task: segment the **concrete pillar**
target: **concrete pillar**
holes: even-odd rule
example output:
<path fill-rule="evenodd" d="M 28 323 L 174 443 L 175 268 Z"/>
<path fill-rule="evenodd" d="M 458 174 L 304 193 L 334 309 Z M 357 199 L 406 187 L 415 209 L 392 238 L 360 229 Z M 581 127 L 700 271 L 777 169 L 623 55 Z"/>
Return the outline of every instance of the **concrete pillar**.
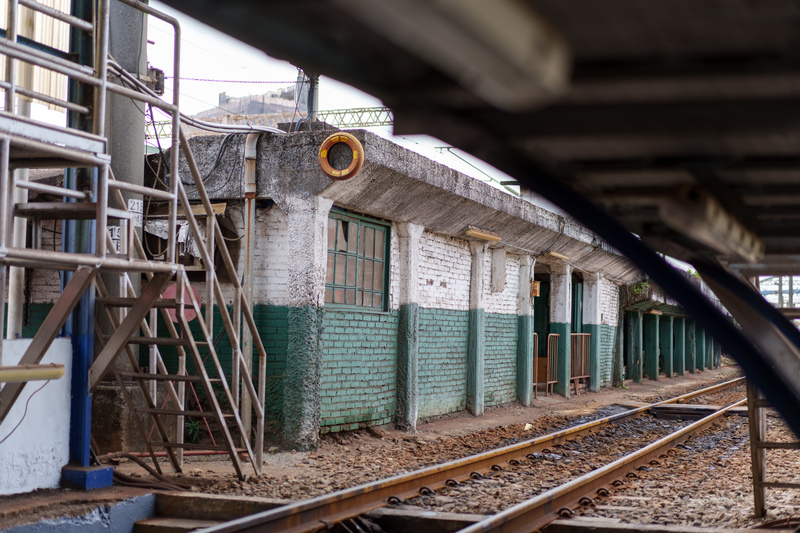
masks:
<path fill-rule="evenodd" d="M 584 273 L 583 325 L 583 332 L 591 334 L 590 351 L 590 389 L 597 392 L 600 388 L 600 351 L 601 329 L 602 320 L 601 315 L 601 292 L 602 278 L 597 274 Z"/>
<path fill-rule="evenodd" d="M 286 446 L 300 450 L 315 449 L 319 443 L 319 429 L 321 417 L 321 369 L 322 365 L 325 280 L 327 252 L 328 216 L 333 201 L 317 196 L 300 195 L 296 197 L 288 196 L 275 201 L 287 215 L 287 247 L 291 260 L 288 264 L 288 328 L 287 361 L 284 377 L 283 439 Z"/>
<path fill-rule="evenodd" d="M 558 381 L 553 388 L 555 392 L 569 399 L 569 379 L 571 374 L 570 363 L 572 304 L 572 266 L 565 263 L 558 263 L 550 266 L 551 275 L 550 300 L 550 333 L 560 334 L 557 364 L 557 375 Z"/>
<path fill-rule="evenodd" d="M 695 366 L 698 371 L 702 371 L 706 366 L 706 351 L 705 332 L 701 327 L 696 327 L 696 337 Z"/>
<path fill-rule="evenodd" d="M 395 421 L 398 428 L 415 433 L 418 414 L 418 370 L 419 348 L 419 307 L 418 303 L 420 240 L 424 230 L 424 226 L 401 222 L 397 227 L 400 262 L 398 266 L 399 287 L 398 342 Z"/>
<path fill-rule="evenodd" d="M 485 336 L 485 313 L 483 303 L 484 282 L 485 274 L 485 261 L 487 253 L 487 242 L 469 242 L 472 256 L 471 269 L 470 290 L 469 328 L 467 354 L 467 381 L 466 404 L 467 410 L 475 416 L 482 416 L 484 412 L 484 382 Z"/>
<path fill-rule="evenodd" d="M 673 338 L 674 340 L 673 330 L 674 326 L 673 322 L 674 318 L 673 316 L 662 316 L 660 322 L 660 348 L 664 363 L 664 371 L 667 377 L 672 377 L 674 373 L 674 367 L 673 363 L 674 359 L 673 355 L 674 349 Z"/>
<path fill-rule="evenodd" d="M 713 355 L 714 351 L 715 340 L 710 335 L 706 334 L 706 368 L 711 369 L 714 367 Z"/>
<path fill-rule="evenodd" d="M 645 361 L 644 363 L 646 376 L 652 380 L 658 380 L 659 374 L 660 336 L 660 316 L 648 313 L 644 315 L 644 329 Z"/>
<path fill-rule="evenodd" d="M 632 311 L 628 313 L 628 321 L 627 325 L 628 331 L 628 344 L 629 348 L 628 363 L 628 378 L 632 379 L 638 383 L 641 383 L 643 378 L 643 348 L 642 313 L 639 311 Z"/>
<path fill-rule="evenodd" d="M 521 256 L 520 261 L 517 316 L 518 315 L 517 356 L 516 375 L 516 398 L 523 406 L 530 406 L 533 395 L 533 379 L 535 359 L 534 346 L 533 303 L 531 296 L 531 283 L 536 258 L 529 256 Z"/>
<path fill-rule="evenodd" d="M 680 376 L 684 375 L 686 367 L 686 340 L 685 331 L 686 319 L 681 317 L 675 317 L 673 324 L 673 345 L 674 349 L 673 354 L 673 371 Z"/>
<path fill-rule="evenodd" d="M 686 371 L 693 373 L 696 371 L 696 326 L 694 320 L 687 319 L 685 329 L 685 363 Z"/>
<path fill-rule="evenodd" d="M 714 347 L 714 362 L 715 368 L 720 368 L 721 364 L 721 358 L 722 348 L 720 343 L 716 341 L 715 340 Z"/>

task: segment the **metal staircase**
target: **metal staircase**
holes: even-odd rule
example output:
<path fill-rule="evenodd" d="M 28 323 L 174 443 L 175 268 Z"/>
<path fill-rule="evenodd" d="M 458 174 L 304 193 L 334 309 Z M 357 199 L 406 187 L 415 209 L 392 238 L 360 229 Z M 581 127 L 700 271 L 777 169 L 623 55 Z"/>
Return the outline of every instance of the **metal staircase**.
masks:
<path fill-rule="evenodd" d="M 222 443 L 212 447 L 228 453 L 240 478 L 244 477 L 241 454 L 246 454 L 256 473 L 260 473 L 263 449 L 266 354 L 238 276 L 187 142 L 182 138 L 177 82 L 172 102 L 165 102 L 108 57 L 109 0 L 96 0 L 89 16 L 83 18 L 59 12 L 34 0 L 8 0 L 9 28 L 5 38 L 0 38 L 0 54 L 6 56 L 5 109 L 0 115 L 0 301 L 5 299 L 6 270 L 12 266 L 61 271 L 64 281 L 61 295 L 40 327 L 20 364 L 38 364 L 85 293 L 96 296 L 97 316 L 106 316 L 106 321 L 95 320 L 95 356 L 88 373 L 88 387 L 93 391 L 110 375 L 120 387 L 129 409 L 148 415 L 156 430 L 152 438 L 139 416 L 134 418 L 157 470 L 156 450 L 163 447 L 172 466 L 180 472 L 184 449 L 211 446 L 184 442 L 184 421 L 187 416 L 205 417 L 218 425 Z M 118 181 L 112 175 L 104 129 L 107 92 L 123 95 L 170 113 L 172 120 L 171 174 L 168 188 L 151 188 Z M 72 87 L 90 87 L 92 96 L 62 101 L 24 87 L 19 93 L 70 110 L 72 128 L 53 126 L 15 115 L 16 88 L 14 63 L 22 62 L 68 76 Z M 90 61 L 78 62 L 19 43 L 15 32 L 19 4 L 66 23 L 87 38 L 91 38 L 93 53 Z M 168 235 L 165 261 L 147 257 L 121 192 L 135 193 L 168 207 Z M 37 248 L 43 220 L 59 220 L 63 227 L 76 220 L 96 236 L 92 245 L 82 250 L 45 251 Z M 177 217 L 185 216 L 200 253 L 206 288 L 204 302 L 197 298 L 177 257 Z M 15 180 L 14 168 L 53 168 L 80 169 L 77 179 L 66 179 L 64 187 Z M 179 150 L 188 163 L 207 223 L 202 232 L 179 177 Z M 231 376 L 226 375 L 213 342 L 215 308 L 221 315 L 225 334 L 232 348 Z M 30 246 L 13 246 L 8 237 L 14 216 L 29 219 L 33 235 Z M 61 203 L 14 203 L 12 194 L 17 186 L 62 197 Z M 119 1 L 172 24 L 175 31 L 175 76 L 178 81 L 180 28 L 177 21 L 135 0 Z M 0 421 L 1 425 L 25 383 L 8 383 L 0 392 Z M 228 309 L 213 261 L 216 252 L 223 260 L 234 296 L 232 310 Z M 203 408 L 188 409 L 186 383 L 199 386 L 208 402 Z M 137 345 L 150 346 L 150 364 L 144 370 L 131 347 Z M 167 346 L 177 351 L 177 369 L 169 370 L 159 349 Z M 111 294 L 99 274 L 114 273 L 120 277 L 118 293 Z M 255 383 L 247 359 L 258 355 L 257 379 Z M 119 247 L 112 239 L 108 223 L 119 224 Z M 195 338 L 190 322 L 195 316 L 200 337 Z M 251 410 L 256 419 L 252 438 L 249 425 Z M 167 330 L 158 331 L 159 311 Z M 157 406 L 159 396 L 168 396 L 166 405 Z M 137 290 L 134 277 L 142 277 L 141 290 Z M 164 296 L 168 286 L 175 296 Z M 186 371 L 191 360 L 194 373 Z"/>

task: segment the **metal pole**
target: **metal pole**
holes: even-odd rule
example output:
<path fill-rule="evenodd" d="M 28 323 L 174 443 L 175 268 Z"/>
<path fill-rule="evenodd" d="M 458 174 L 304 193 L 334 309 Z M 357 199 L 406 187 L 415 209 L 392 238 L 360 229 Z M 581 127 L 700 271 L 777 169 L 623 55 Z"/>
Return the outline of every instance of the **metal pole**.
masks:
<path fill-rule="evenodd" d="M 22 325 L 25 277 L 25 268 L 11 266 L 9 270 L 8 307 L 6 338 L 11 339 L 22 337 Z M 26 248 L 27 218 L 12 218 L 13 224 L 12 246 L 16 248 Z M 26 8 L 22 13 L 22 35 L 32 38 L 34 34 L 34 12 Z M 33 65 L 21 62 L 21 87 L 28 89 L 33 89 Z M 31 104 L 30 98 L 20 97 L 17 110 L 18 115 L 30 118 Z M 25 188 L 16 187 L 13 191 L 13 204 L 24 203 L 28 201 L 28 192 Z M 28 182 L 29 169 L 19 169 L 14 172 L 14 183 Z M 13 61 L 9 57 L 8 62 Z"/>

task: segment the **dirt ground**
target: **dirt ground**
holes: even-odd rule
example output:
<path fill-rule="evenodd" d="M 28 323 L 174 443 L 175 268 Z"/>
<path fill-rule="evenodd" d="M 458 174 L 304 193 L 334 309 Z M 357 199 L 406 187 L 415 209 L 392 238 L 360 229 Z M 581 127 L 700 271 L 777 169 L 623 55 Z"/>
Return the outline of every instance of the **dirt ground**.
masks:
<path fill-rule="evenodd" d="M 249 476 L 246 482 L 238 482 L 230 460 L 212 457 L 187 457 L 183 474 L 168 474 L 171 480 L 190 485 L 203 492 L 236 494 L 289 499 L 306 498 L 443 462 L 554 431 L 570 425 L 574 419 L 593 415 L 599 409 L 612 404 L 655 401 L 659 398 L 667 398 L 739 375 L 738 368 L 727 366 L 719 369 L 638 384 L 627 380 L 624 388 L 605 388 L 598 392 L 584 391 L 567 399 L 557 395 L 549 396 L 539 394 L 530 407 L 513 404 L 488 409 L 482 418 L 460 412 L 418 425 L 416 434 L 411 434 L 386 426 L 323 436 L 320 447 L 314 452 L 281 451 L 270 447 L 265 457 L 261 476 L 255 476 L 249 463 L 245 471 Z M 119 471 L 144 478 L 150 477 L 138 465 L 123 461 L 118 467 Z M 162 464 L 165 471 L 171 470 L 168 464 Z"/>

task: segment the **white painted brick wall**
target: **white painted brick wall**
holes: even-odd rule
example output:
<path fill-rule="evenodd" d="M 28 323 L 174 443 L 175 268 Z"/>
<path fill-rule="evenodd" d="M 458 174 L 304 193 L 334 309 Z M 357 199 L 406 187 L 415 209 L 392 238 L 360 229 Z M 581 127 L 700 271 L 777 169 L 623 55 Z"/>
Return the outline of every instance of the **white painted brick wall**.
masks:
<path fill-rule="evenodd" d="M 390 275 L 389 302 L 391 311 L 399 309 L 399 302 L 400 280 L 399 271 L 400 262 L 404 259 L 400 257 L 399 244 L 399 239 L 397 226 L 394 222 L 392 225 L 390 239 Z"/>
<path fill-rule="evenodd" d="M 288 301 L 288 266 L 291 259 L 288 252 L 288 230 L 287 215 L 276 204 L 266 209 L 260 209 L 256 211 L 254 277 L 254 304 L 286 305 Z"/>
<path fill-rule="evenodd" d="M 506 256 L 506 283 L 503 292 L 492 293 L 490 287 L 492 254 L 488 253 L 486 256 L 484 287 L 484 306 L 486 313 L 511 314 L 517 314 L 517 304 L 519 285 L 519 256 L 508 254 Z"/>
<path fill-rule="evenodd" d="M 420 240 L 420 279 L 419 302 L 420 307 L 469 311 L 469 293 L 471 256 L 469 247 L 466 241 L 426 232 L 424 232 Z"/>
<path fill-rule="evenodd" d="M 37 303 L 53 303 L 60 297 L 60 278 L 59 271 L 46 269 L 34 269 L 31 281 L 31 301 Z M 44 251 L 61 251 L 61 221 L 48 221 L 46 220 L 42 222 L 43 227 L 41 249 Z"/>
<path fill-rule="evenodd" d="M 601 323 L 616 327 L 618 323 L 619 313 L 619 287 L 609 280 L 601 279 Z"/>

